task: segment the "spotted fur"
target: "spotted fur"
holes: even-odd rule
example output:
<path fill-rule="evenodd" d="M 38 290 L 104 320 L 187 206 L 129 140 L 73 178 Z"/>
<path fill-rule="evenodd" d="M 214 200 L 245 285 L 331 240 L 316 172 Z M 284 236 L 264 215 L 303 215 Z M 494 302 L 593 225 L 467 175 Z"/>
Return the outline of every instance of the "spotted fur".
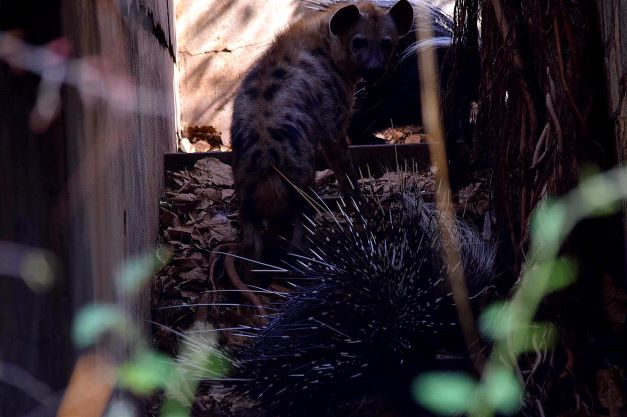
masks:
<path fill-rule="evenodd" d="M 410 29 L 413 18 L 412 5 L 406 0 L 400 0 L 387 12 L 367 2 L 332 8 L 324 13 L 303 18 L 290 26 L 278 36 L 266 52 L 257 60 L 243 80 L 236 96 L 231 131 L 235 185 L 240 204 L 240 219 L 242 227 L 243 256 L 259 260 L 262 250 L 261 231 L 265 224 L 271 229 L 292 221 L 296 224 L 292 241 L 295 246 L 302 246 L 303 228 L 299 217 L 305 206 L 295 189 L 309 190 L 314 180 L 314 159 L 316 151 L 320 149 L 335 173 L 344 192 L 357 199 L 356 177 L 348 151 L 346 135 L 356 82 L 362 78 L 375 79 L 383 76 L 398 38 Z"/>

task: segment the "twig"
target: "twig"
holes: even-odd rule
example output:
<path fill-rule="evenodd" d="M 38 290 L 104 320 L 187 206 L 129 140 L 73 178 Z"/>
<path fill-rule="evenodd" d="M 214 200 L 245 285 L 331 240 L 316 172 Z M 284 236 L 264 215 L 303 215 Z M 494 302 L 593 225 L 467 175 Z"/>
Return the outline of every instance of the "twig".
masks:
<path fill-rule="evenodd" d="M 467 286 L 465 280 L 463 268 L 456 268 L 461 262 L 458 241 L 446 224 L 446 220 L 453 217 L 452 205 L 450 201 L 450 187 L 444 135 L 442 126 L 439 95 L 437 88 L 439 82 L 436 67 L 435 55 L 432 49 L 428 48 L 418 53 L 418 60 L 421 89 L 421 97 L 423 117 L 425 128 L 435 139 L 428 144 L 432 163 L 438 167 L 435 180 L 438 185 L 436 189 L 436 205 L 441 214 L 438 219 L 438 225 L 443 244 L 442 248 L 447 270 L 448 277 L 459 320 L 468 350 L 473 359 L 475 369 L 478 374 L 482 373 L 485 359 L 481 351 L 480 337 L 476 328 L 473 311 L 470 306 Z M 422 29 L 417 31 L 419 40 L 432 38 L 430 21 L 427 14 L 418 14 L 418 26 Z"/>
<path fill-rule="evenodd" d="M 563 134 L 561 126 L 553 105 L 552 100 L 550 93 L 547 93 L 545 101 L 551 120 L 554 126 L 556 131 L 558 151 L 558 155 L 562 153 L 564 148 L 563 138 Z"/>
<path fill-rule="evenodd" d="M 234 258 L 230 256 L 227 256 L 224 261 L 225 269 L 230 280 L 234 287 L 242 291 L 242 296 L 258 309 L 260 317 L 259 320 L 260 324 L 265 324 L 267 319 L 266 318 L 268 315 L 263 305 L 259 299 L 241 280 L 235 269 Z"/>
<path fill-rule="evenodd" d="M 511 44 L 510 35 L 510 27 L 504 15 L 502 6 L 500 0 L 492 0 L 492 4 L 496 20 L 501 32 L 501 34 L 505 43 L 509 43 L 510 51 L 512 55 L 513 62 L 518 72 L 518 76 L 522 95 L 527 109 L 529 119 L 530 135 L 534 137 L 537 127 L 537 117 L 533 100 L 529 91 L 529 87 L 524 79 L 524 65 L 520 54 L 516 48 Z"/>
<path fill-rule="evenodd" d="M 575 101 L 566 79 L 564 64 L 562 56 L 561 45 L 559 39 L 559 31 L 557 15 L 555 15 L 553 22 L 557 57 L 558 59 L 560 82 L 565 93 L 578 121 L 584 137 L 587 136 L 587 129 L 584 118 Z"/>
<path fill-rule="evenodd" d="M 545 146 L 548 136 L 550 136 L 551 128 L 550 122 L 547 122 L 544 128 L 536 146 L 533 157 L 532 164 L 529 170 L 534 170 L 538 168 L 541 163 L 543 162 L 547 155 L 550 148 L 550 146 Z M 539 153 L 544 150 L 542 154 Z"/>
<path fill-rule="evenodd" d="M 211 252 L 209 260 L 210 264 L 210 270 L 208 280 L 210 284 L 213 291 L 212 294 L 212 302 L 215 302 L 217 297 L 217 292 L 214 290 L 217 290 L 217 286 L 216 281 L 214 277 L 215 272 L 215 268 L 219 259 L 218 260 L 218 256 L 220 252 L 230 253 L 239 249 L 239 245 L 236 243 L 226 243 L 219 245 Z"/>
<path fill-rule="evenodd" d="M 526 245 L 528 238 L 527 221 L 530 205 L 531 207 L 532 202 L 529 197 L 529 185 L 527 179 L 529 171 L 526 168 L 526 163 L 525 156 L 527 153 L 527 118 L 525 117 L 525 113 L 521 108 L 520 115 L 520 133 L 519 154 L 522 161 L 521 167 L 523 183 L 520 205 L 520 217 L 521 237 L 520 248 L 524 253 L 524 246 Z"/>

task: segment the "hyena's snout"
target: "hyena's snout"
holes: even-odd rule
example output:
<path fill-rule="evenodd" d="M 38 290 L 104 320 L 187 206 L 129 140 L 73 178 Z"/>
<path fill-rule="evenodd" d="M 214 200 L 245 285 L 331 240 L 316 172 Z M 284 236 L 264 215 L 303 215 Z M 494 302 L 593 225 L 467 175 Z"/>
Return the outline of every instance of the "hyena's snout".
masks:
<path fill-rule="evenodd" d="M 362 49 L 358 49 L 360 39 L 356 37 L 353 41 L 351 48 L 356 59 L 358 68 L 359 75 L 366 81 L 370 83 L 374 83 L 382 79 L 386 72 L 391 54 L 392 40 L 386 36 L 382 41 L 378 37 L 368 41 L 368 47 Z"/>
<path fill-rule="evenodd" d="M 380 80 L 384 76 L 386 68 L 384 65 L 377 63 L 373 63 L 372 65 L 368 65 L 363 69 L 361 74 L 365 81 L 370 83 L 374 83 Z"/>

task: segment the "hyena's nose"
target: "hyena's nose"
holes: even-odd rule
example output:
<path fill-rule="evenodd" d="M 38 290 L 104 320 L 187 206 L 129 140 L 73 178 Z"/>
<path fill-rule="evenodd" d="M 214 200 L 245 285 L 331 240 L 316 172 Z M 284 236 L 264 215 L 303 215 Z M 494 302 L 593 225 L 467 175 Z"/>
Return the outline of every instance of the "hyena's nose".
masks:
<path fill-rule="evenodd" d="M 368 82 L 374 82 L 378 81 L 383 77 L 385 69 L 383 66 L 375 65 L 377 66 L 369 66 L 365 68 L 362 75 L 364 79 Z"/>

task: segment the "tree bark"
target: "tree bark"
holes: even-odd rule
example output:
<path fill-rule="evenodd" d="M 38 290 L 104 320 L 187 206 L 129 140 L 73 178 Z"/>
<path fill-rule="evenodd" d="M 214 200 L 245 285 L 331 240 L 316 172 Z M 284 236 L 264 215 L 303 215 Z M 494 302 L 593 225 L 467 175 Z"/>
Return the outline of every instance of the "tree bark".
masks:
<path fill-rule="evenodd" d="M 627 168 L 627 4 L 621 0 L 596 0 L 599 12 L 601 34 L 604 47 L 605 67 L 607 78 L 607 86 L 609 117 L 613 123 L 618 163 L 621 168 Z M 627 201 L 623 201 L 623 224 L 625 240 L 624 251 L 627 260 Z M 627 278 L 627 265 L 625 265 L 625 275 Z"/>

